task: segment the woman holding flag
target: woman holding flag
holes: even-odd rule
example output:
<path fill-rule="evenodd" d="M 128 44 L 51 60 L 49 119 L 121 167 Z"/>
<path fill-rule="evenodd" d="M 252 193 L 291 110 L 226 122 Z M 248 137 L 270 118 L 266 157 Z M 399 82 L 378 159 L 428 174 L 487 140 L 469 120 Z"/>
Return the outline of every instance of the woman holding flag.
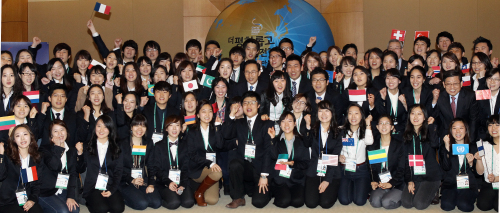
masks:
<path fill-rule="evenodd" d="M 402 206 L 406 208 L 410 208 L 414 207 L 419 210 L 425 209 L 429 206 L 440 186 L 442 177 L 441 172 L 441 168 L 436 159 L 436 150 L 439 146 L 439 139 L 436 131 L 437 127 L 433 125 L 434 121 L 434 117 L 429 117 L 424 106 L 419 103 L 409 107 L 409 118 L 406 124 L 406 129 L 403 135 L 404 145 L 403 147 L 405 159 L 405 173 L 404 177 L 405 185 L 401 198 Z"/>
<path fill-rule="evenodd" d="M 375 99 L 378 95 L 379 91 L 372 86 L 372 79 L 369 70 L 361 66 L 355 66 L 353 73 L 353 82 L 348 86 L 347 91 L 343 93 L 345 100 L 349 100 L 351 104 L 356 102 L 362 109 L 361 113 L 364 113 L 364 117 L 368 117 L 370 115 L 376 115 L 378 110 L 374 110 L 375 106 Z M 365 98 L 361 98 L 362 100 L 353 96 L 349 95 L 349 90 L 365 90 Z M 376 118 L 378 116 L 372 116 Z"/>
<path fill-rule="evenodd" d="M 16 73 L 14 66 L 10 65 L 4 65 L 1 69 L 0 93 L 1 95 L 0 102 L 0 117 L 7 115 L 10 108 L 11 102 L 14 98 L 22 94 L 23 90 L 23 86 L 21 81 L 19 77 Z"/>
<path fill-rule="evenodd" d="M 279 125 L 278 121 L 282 113 L 292 111 L 292 105 L 291 86 L 287 84 L 286 75 L 281 71 L 275 71 L 271 77 L 270 82 L 272 83 L 268 85 L 266 92 L 261 95 L 261 105 L 259 111 L 262 120 L 272 120 L 275 124 L 275 130 L 278 134 L 280 125 Z"/>
<path fill-rule="evenodd" d="M 178 86 L 178 90 L 182 95 L 186 92 L 193 91 L 196 95 L 196 100 L 208 99 L 211 91 L 210 88 L 203 86 L 198 83 L 198 78 L 196 70 L 192 62 L 188 61 L 182 61 L 176 70 L 176 78 L 174 77 L 173 83 Z"/>
<path fill-rule="evenodd" d="M 39 203 L 40 183 L 37 173 L 43 170 L 43 166 L 34 135 L 30 131 L 27 125 L 23 124 L 15 127 L 8 141 L 9 146 L 0 141 L 0 179 L 3 183 L 0 187 L 0 197 L 4 198 L 0 200 L 0 213 L 44 213 Z"/>
<path fill-rule="evenodd" d="M 36 123 L 36 117 L 38 112 L 35 107 L 33 107 L 29 98 L 23 95 L 19 95 L 13 99 L 11 108 L 9 111 L 8 115 L 14 116 L 15 124 L 17 125 L 24 124 L 28 125 L 32 133 L 36 139 L 41 136 L 38 123 Z M 0 131 L 0 141 L 7 141 L 14 127 L 12 127 L 8 130 Z"/>

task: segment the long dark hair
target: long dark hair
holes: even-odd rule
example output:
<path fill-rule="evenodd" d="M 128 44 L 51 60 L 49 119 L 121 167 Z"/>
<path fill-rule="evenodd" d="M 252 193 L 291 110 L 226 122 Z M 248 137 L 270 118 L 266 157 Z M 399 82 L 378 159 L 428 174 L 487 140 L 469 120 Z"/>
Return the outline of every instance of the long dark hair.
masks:
<path fill-rule="evenodd" d="M 231 66 L 232 69 L 231 73 L 234 72 L 234 65 L 233 61 L 229 58 L 222 58 L 218 63 L 218 64 L 215 71 L 216 71 L 214 78 L 215 77 L 221 77 L 220 74 L 219 69 L 220 71 L 220 67 L 222 63 L 223 62 L 229 62 Z"/>
<path fill-rule="evenodd" d="M 347 108 L 344 125 L 342 127 L 345 131 L 345 133 L 349 133 L 347 132 L 352 129 L 350 128 L 351 124 L 348 118 L 348 114 L 349 110 L 351 107 L 355 107 L 359 109 L 361 117 L 361 119 L 359 125 L 359 131 L 358 138 L 359 140 L 364 139 L 365 135 L 366 127 L 367 126 L 366 122 L 366 118 L 362 107 L 356 103 L 351 103 Z M 351 133 L 354 135 L 354 132 Z"/>
<path fill-rule="evenodd" d="M 136 79 L 134 80 L 135 90 L 138 94 L 143 94 L 141 93 L 145 90 L 144 89 L 142 85 L 141 75 L 139 67 L 135 62 L 127 62 L 124 66 L 123 71 L 123 75 L 120 79 L 120 87 L 123 93 L 127 92 L 128 90 L 127 84 L 127 80 L 125 76 L 125 71 L 127 67 L 128 66 L 132 66 L 134 69 L 136 73 Z"/>
<path fill-rule="evenodd" d="M 134 115 L 130 122 L 130 128 L 132 133 L 132 128 L 135 126 L 142 126 L 146 127 L 146 131 L 148 129 L 148 125 L 147 118 L 142 114 L 136 114 L 138 115 Z M 147 134 L 145 133 L 142 137 L 143 141 L 147 138 Z M 131 139 L 130 142 L 131 147 L 133 145 L 133 141 Z M 130 139 L 133 137 L 133 133 L 130 134 Z"/>
<path fill-rule="evenodd" d="M 6 154 L 15 165 L 21 165 L 21 161 L 18 147 L 15 141 L 15 133 L 18 128 L 25 128 L 28 132 L 30 135 L 30 143 L 28 148 L 28 152 L 30 156 L 33 160 L 36 163 L 40 162 L 40 155 L 38 151 L 38 146 L 34 135 L 26 124 L 20 124 L 22 125 L 18 125 L 12 130 L 12 134 L 9 136 L 8 143 L 9 144 L 6 148 Z"/>
<path fill-rule="evenodd" d="M 20 77 L 20 79 L 22 74 L 23 76 L 23 73 L 26 68 L 31 69 L 29 70 L 35 74 L 35 75 L 34 79 L 31 85 L 34 91 L 35 89 L 35 91 L 39 90 L 39 74 L 37 70 L 37 68 L 34 64 L 28 63 L 22 63 L 19 68 L 18 73 Z M 22 84 L 23 86 L 23 91 L 25 91 L 24 85 Z M 21 83 L 22 83 L 22 79 L 21 79 Z"/>
<path fill-rule="evenodd" d="M 331 51 L 334 49 L 338 52 L 339 56 L 343 55 L 341 49 L 337 46 L 330 46 L 327 51 L 327 61 L 325 65 L 325 70 L 337 71 L 337 67 L 333 67 L 333 66 L 330 62 Z M 341 64 L 340 64 L 336 66 L 341 66 Z"/>
<path fill-rule="evenodd" d="M 101 85 L 93 84 L 95 85 L 90 86 L 87 93 L 86 98 L 84 105 L 89 106 L 92 110 L 92 112 L 95 112 L 95 110 L 91 101 L 90 100 L 90 91 L 94 88 L 98 88 L 102 91 L 103 97 L 103 101 L 101 102 L 101 106 L 100 110 L 103 114 L 108 112 L 111 111 L 107 105 L 106 106 L 105 92 Z"/>
<path fill-rule="evenodd" d="M 354 72 L 357 70 L 359 70 L 366 74 L 367 76 L 366 88 L 368 88 L 372 86 L 372 78 L 371 71 L 362 66 L 356 66 L 353 70 L 351 78 L 352 78 L 351 82 L 348 87 L 348 89 L 356 89 L 357 87 L 353 79 L 354 75 Z"/>
<path fill-rule="evenodd" d="M 9 68 L 12 69 L 14 77 L 14 84 L 12 88 L 12 91 L 13 93 L 11 97 L 15 97 L 21 95 L 22 95 L 23 90 L 24 88 L 21 80 L 19 75 L 18 75 L 16 67 L 13 65 L 5 65 L 1 67 L 0 79 L 2 75 L 3 76 L 4 71 Z M 2 97 L 4 95 L 3 86 L 1 79 L 0 80 L 0 97 Z"/>
<path fill-rule="evenodd" d="M 408 110 L 408 117 L 405 132 L 404 130 L 403 136 L 405 143 L 409 143 L 413 140 L 413 136 L 418 135 L 420 135 L 421 139 L 421 143 L 427 141 L 428 123 L 428 114 L 424 106 L 420 104 L 415 104 L 411 106 L 410 106 Z M 418 132 L 414 132 L 414 127 L 411 121 L 410 117 L 412 110 L 417 109 L 415 108 L 420 108 L 422 111 L 424 115 L 424 120 L 421 127 L 419 128 Z"/>
<path fill-rule="evenodd" d="M 491 124 L 500 124 L 500 118 L 499 114 L 496 114 L 491 116 L 487 119 L 486 124 L 486 126 L 489 126 Z M 486 140 L 492 145 L 496 145 L 493 140 L 493 137 L 488 133 L 486 137 Z"/>
<path fill-rule="evenodd" d="M 179 61 L 190 61 L 189 57 L 184 53 L 180 52 L 175 55 L 171 64 L 170 70 L 169 71 L 169 75 L 176 75 L 177 73 L 177 69 L 175 65 L 176 62 Z"/>
<path fill-rule="evenodd" d="M 273 81 L 277 79 L 284 79 L 286 83 L 285 84 L 285 88 L 283 92 L 283 97 L 282 99 L 283 103 L 283 107 L 287 106 L 291 103 L 291 99 L 292 99 L 290 86 L 284 73 L 285 72 L 279 71 L 275 71 L 271 77 L 266 93 L 266 96 L 267 100 L 275 106 L 278 104 L 278 95 L 275 88 L 274 89 Z"/>
<path fill-rule="evenodd" d="M 191 92 L 187 92 L 182 95 L 181 104 L 181 115 L 186 116 L 186 112 L 184 103 L 187 96 L 189 95 L 193 95 L 196 101 L 196 96 L 194 92 L 190 91 Z"/>
<path fill-rule="evenodd" d="M 335 108 L 334 105 L 327 100 L 324 100 L 318 103 L 318 112 L 316 112 L 317 116 L 317 120 L 314 126 L 314 132 L 315 136 L 319 136 L 321 133 L 321 122 L 319 119 L 319 110 L 323 109 L 327 109 L 331 112 L 332 116 L 329 127 L 329 130 L 334 136 L 335 139 L 339 133 L 338 126 L 336 118 Z"/>
<path fill-rule="evenodd" d="M 73 87 L 73 82 L 69 76 L 66 72 L 65 65 L 63 61 L 61 59 L 57 58 L 51 58 L 47 64 L 47 71 L 51 71 L 52 67 L 54 66 L 56 62 L 60 62 L 64 69 L 62 80 L 63 80 L 63 83 L 66 87 L 68 91 L 71 91 Z M 55 79 L 53 79 L 54 81 L 55 83 Z"/>
<path fill-rule="evenodd" d="M 278 121 L 278 123 L 280 126 L 280 131 L 278 135 L 280 136 L 281 135 L 284 133 L 283 128 L 281 128 L 281 123 L 288 115 L 292 116 L 293 120 L 295 123 L 297 122 L 295 117 L 293 113 L 290 111 L 284 111 L 281 115 Z M 298 131 L 296 125 L 294 125 L 293 132 L 294 136 L 297 137 L 301 137 L 301 136 Z"/>
<path fill-rule="evenodd" d="M 15 58 L 15 62 L 11 64 L 16 66 L 19 62 L 20 55 L 22 52 L 26 52 L 29 53 L 32 59 L 33 64 L 36 65 L 36 58 L 34 56 L 32 52 L 27 49 L 22 49 L 18 51 Z"/>
<path fill-rule="evenodd" d="M 84 74 L 82 73 L 80 73 L 79 68 L 77 62 L 80 59 L 85 59 L 89 61 L 90 64 L 92 62 L 92 58 L 90 53 L 86 50 L 81 50 L 77 52 L 73 61 L 73 67 L 72 69 L 73 73 L 78 73 L 82 75 Z M 86 72 L 87 74 L 88 72 L 88 67 Z"/>
<path fill-rule="evenodd" d="M 108 150 L 112 155 L 112 159 L 114 160 L 118 158 L 121 152 L 120 148 L 116 142 L 116 128 L 114 123 L 112 119 L 107 115 L 102 115 L 97 119 L 96 124 L 100 121 L 102 121 L 105 126 L 108 130 L 109 131 L 108 138 L 109 143 Z M 97 140 L 97 136 L 94 128 L 92 131 L 92 135 L 90 140 L 88 144 L 87 151 L 92 155 L 97 155 L 97 145 L 98 141 Z"/>
<path fill-rule="evenodd" d="M 451 150 L 452 144 L 456 144 L 456 141 L 454 137 L 453 138 L 452 130 L 452 126 L 457 122 L 462 122 L 464 125 L 466 132 L 465 130 L 464 144 L 468 144 L 470 143 L 469 134 L 469 128 L 467 123 L 464 119 L 460 118 L 454 118 L 451 122 L 449 126 L 449 130 L 448 134 L 449 134 L 450 143 L 448 149 Z"/>
<path fill-rule="evenodd" d="M 212 106 L 208 100 L 204 99 L 200 101 L 199 100 L 196 110 L 195 117 L 196 123 L 193 125 L 198 128 L 202 127 L 201 126 L 201 123 L 199 118 L 198 116 L 202 107 L 206 105 L 209 105 L 212 110 L 212 114 L 214 113 L 213 110 Z M 215 122 L 214 116 L 211 121 L 209 123 L 209 127 L 214 127 L 214 120 Z"/>
<path fill-rule="evenodd" d="M 197 78 L 198 80 L 196 68 L 191 61 L 182 61 L 179 65 L 176 71 L 175 75 L 178 76 L 178 87 L 180 92 L 182 93 L 186 92 L 185 91 L 182 84 L 186 82 L 183 82 L 181 74 L 183 70 L 187 68 L 189 65 L 192 69 L 193 75 L 192 77 L 192 80 L 196 80 L 196 84 L 198 84 L 198 89 L 194 90 L 195 93 L 198 93 L 200 90 L 200 86 L 198 83 Z M 175 67 L 175 64 L 174 65 Z"/>

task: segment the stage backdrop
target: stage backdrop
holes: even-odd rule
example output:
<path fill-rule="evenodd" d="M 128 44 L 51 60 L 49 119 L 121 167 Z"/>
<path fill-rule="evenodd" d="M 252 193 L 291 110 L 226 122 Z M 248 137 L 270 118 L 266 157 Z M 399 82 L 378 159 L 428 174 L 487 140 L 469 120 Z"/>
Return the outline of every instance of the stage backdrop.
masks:
<path fill-rule="evenodd" d="M 260 42 L 259 59 L 263 61 L 263 65 L 267 67 L 268 57 L 268 50 L 279 45 L 279 41 L 285 37 L 291 39 L 294 44 L 294 53 L 300 55 L 305 48 L 311 36 L 317 36 L 316 44 L 313 49 L 314 52 L 326 51 L 328 47 L 334 45 L 334 39 L 330 27 L 320 12 L 311 5 L 303 0 L 237 0 L 222 11 L 220 15 L 216 18 L 209 31 L 207 36 L 206 41 L 215 40 L 219 42 L 223 51 L 223 57 L 229 57 L 229 52 L 232 47 L 236 45 L 241 46 L 246 39 L 253 38 Z"/>
<path fill-rule="evenodd" d="M 1 42 L 1 49 L 2 51 L 7 50 L 11 52 L 13 56 L 12 60 L 14 65 L 14 63 L 17 52 L 22 49 L 28 49 L 28 47 L 32 45 L 32 42 Z M 41 43 L 41 47 L 37 52 L 37 56 L 35 60 L 37 64 L 44 64 L 48 63 L 49 59 L 49 46 L 48 42 L 43 42 Z"/>

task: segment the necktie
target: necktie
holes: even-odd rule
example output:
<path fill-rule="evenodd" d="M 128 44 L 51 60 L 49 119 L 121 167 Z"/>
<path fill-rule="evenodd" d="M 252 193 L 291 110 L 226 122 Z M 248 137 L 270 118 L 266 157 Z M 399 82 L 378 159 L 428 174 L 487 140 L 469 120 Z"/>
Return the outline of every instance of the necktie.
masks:
<path fill-rule="evenodd" d="M 293 97 L 297 94 L 296 85 L 297 83 L 294 81 L 292 81 L 292 97 Z"/>
<path fill-rule="evenodd" d="M 317 99 L 321 101 L 322 99 L 322 97 L 317 97 Z"/>
<path fill-rule="evenodd" d="M 452 101 L 451 106 L 454 118 L 456 117 L 456 105 L 455 101 L 456 97 L 451 97 Z"/>
<path fill-rule="evenodd" d="M 56 119 L 62 120 L 60 118 L 61 113 L 55 113 L 56 115 Z"/>
<path fill-rule="evenodd" d="M 254 87 L 252 86 L 250 86 L 250 91 L 253 91 Z"/>
<path fill-rule="evenodd" d="M 232 80 L 236 82 L 235 75 L 236 70 L 233 70 L 232 74 L 231 75 L 230 80 Z"/>
<path fill-rule="evenodd" d="M 169 142 L 169 146 L 172 147 L 170 146 L 178 145 L 178 141 L 174 141 L 176 142 Z"/>
<path fill-rule="evenodd" d="M 251 129 L 251 120 L 246 121 L 248 122 L 248 125 L 250 131 Z"/>

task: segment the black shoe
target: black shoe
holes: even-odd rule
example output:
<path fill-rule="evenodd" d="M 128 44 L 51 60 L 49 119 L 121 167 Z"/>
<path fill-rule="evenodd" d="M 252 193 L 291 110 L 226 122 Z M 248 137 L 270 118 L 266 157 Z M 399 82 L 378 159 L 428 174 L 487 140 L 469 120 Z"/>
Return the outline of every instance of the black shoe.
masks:
<path fill-rule="evenodd" d="M 229 186 L 225 186 L 223 187 L 224 193 L 224 195 L 231 195 L 229 194 L 230 192 Z"/>

